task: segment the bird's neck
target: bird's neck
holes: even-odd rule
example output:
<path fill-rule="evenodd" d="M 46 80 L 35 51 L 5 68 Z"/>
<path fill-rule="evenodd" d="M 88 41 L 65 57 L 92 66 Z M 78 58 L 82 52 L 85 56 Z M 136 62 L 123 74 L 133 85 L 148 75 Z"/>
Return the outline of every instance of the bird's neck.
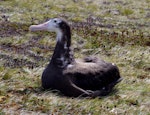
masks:
<path fill-rule="evenodd" d="M 57 41 L 53 56 L 52 57 L 51 63 L 49 64 L 54 64 L 54 65 L 59 67 L 61 68 L 65 68 L 66 66 L 74 61 L 73 52 L 71 48 L 71 40 L 70 35 L 62 34 L 63 35 L 59 35 L 61 34 L 57 35 Z"/>

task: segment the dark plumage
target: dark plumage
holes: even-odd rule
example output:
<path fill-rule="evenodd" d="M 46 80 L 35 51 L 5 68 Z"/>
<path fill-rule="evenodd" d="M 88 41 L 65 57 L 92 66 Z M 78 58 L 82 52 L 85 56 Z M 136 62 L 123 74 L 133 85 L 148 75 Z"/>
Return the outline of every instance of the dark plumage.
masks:
<path fill-rule="evenodd" d="M 43 24 L 30 26 L 30 30 L 32 31 L 41 30 L 45 30 L 49 31 L 56 32 L 57 36 L 57 42 L 54 53 L 50 62 L 44 71 L 42 75 L 42 87 L 45 89 L 50 89 L 48 88 L 60 90 L 63 93 L 68 96 L 75 96 L 73 97 L 82 96 L 89 96 L 94 97 L 106 95 L 111 92 L 111 91 L 116 84 L 121 80 L 120 74 L 117 66 L 111 63 L 106 62 L 96 57 L 87 57 L 83 59 L 74 60 L 76 59 L 74 59 L 71 47 L 71 34 L 70 27 L 67 22 L 63 20 L 58 18 L 53 18 L 55 19 L 51 19 Z"/>

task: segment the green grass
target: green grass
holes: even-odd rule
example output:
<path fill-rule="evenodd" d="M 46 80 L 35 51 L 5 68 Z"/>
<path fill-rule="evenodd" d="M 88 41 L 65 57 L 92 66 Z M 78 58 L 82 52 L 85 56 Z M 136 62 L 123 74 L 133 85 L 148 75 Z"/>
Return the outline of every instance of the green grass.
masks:
<path fill-rule="evenodd" d="M 149 115 L 150 107 L 150 73 L 149 75 L 150 67 L 150 28 L 149 24 L 150 20 L 147 16 L 149 12 L 150 0 L 128 0 L 124 1 L 118 0 L 117 1 L 111 0 L 106 2 L 97 0 L 92 1 L 88 0 L 74 2 L 69 0 L 64 1 L 60 0 L 46 0 L 42 1 L 38 0 L 25 0 L 21 1 L 17 0 L 2 0 L 0 3 L 0 115 L 15 114 L 17 115 L 22 114 L 73 114 L 77 115 L 88 114 L 97 115 L 101 114 L 116 115 L 120 114 L 127 115 Z M 74 48 L 76 58 L 80 58 L 89 55 L 95 55 L 107 61 L 112 62 L 117 64 L 120 70 L 121 75 L 124 78 L 122 82 L 117 85 L 115 90 L 107 97 L 93 99 L 83 98 L 70 98 L 59 95 L 59 92 L 54 93 L 51 91 L 43 91 L 41 88 L 41 75 L 44 69 L 52 55 L 55 45 L 55 34 L 46 32 L 40 32 L 32 33 L 28 31 L 28 27 L 32 24 L 38 24 L 43 22 L 48 19 L 55 17 L 62 17 L 69 21 L 72 29 L 72 44 Z"/>

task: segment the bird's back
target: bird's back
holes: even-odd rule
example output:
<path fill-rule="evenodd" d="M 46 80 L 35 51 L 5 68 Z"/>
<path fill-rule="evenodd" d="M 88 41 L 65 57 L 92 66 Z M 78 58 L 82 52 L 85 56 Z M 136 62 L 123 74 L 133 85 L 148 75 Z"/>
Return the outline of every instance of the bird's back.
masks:
<path fill-rule="evenodd" d="M 64 75 L 70 77 L 71 80 L 72 78 L 73 83 L 77 85 L 77 86 L 86 90 L 99 90 L 103 88 L 103 87 L 107 87 L 107 86 L 116 82 L 120 77 L 119 71 L 116 65 L 114 65 L 111 63 L 106 62 L 100 59 L 94 58 L 86 58 L 82 60 L 76 60 L 76 63 L 72 65 L 70 65 L 63 71 Z"/>

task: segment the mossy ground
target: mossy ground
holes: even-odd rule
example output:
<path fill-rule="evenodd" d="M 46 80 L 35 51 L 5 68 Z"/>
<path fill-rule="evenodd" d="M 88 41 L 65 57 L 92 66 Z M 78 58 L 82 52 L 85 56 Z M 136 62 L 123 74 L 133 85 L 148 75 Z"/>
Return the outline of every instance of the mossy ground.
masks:
<path fill-rule="evenodd" d="M 97 0 L 86 0 L 82 1 L 74 0 L 64 0 L 66 1 L 58 0 L 42 0 L 44 1 L 36 0 L 1 0 L 0 3 L 0 114 L 37 114 L 75 114 L 79 115 L 85 114 L 102 115 L 106 114 L 115 115 L 113 114 L 122 115 L 148 115 L 150 111 L 150 35 L 150 0 L 128 0 L 124 1 L 118 0 L 111 0 L 107 1 Z M 112 62 L 117 64 L 124 80 L 116 86 L 116 89 L 113 93 L 106 97 L 93 99 L 70 98 L 62 96 L 57 93 L 52 93 L 52 91 L 44 91 L 40 88 L 42 83 L 40 81 L 42 72 L 52 55 L 55 44 L 55 34 L 44 32 L 30 33 L 27 28 L 32 24 L 38 24 L 54 17 L 62 17 L 69 21 L 72 28 L 72 44 L 74 48 L 76 58 L 91 55 L 95 55 L 107 61 Z"/>

